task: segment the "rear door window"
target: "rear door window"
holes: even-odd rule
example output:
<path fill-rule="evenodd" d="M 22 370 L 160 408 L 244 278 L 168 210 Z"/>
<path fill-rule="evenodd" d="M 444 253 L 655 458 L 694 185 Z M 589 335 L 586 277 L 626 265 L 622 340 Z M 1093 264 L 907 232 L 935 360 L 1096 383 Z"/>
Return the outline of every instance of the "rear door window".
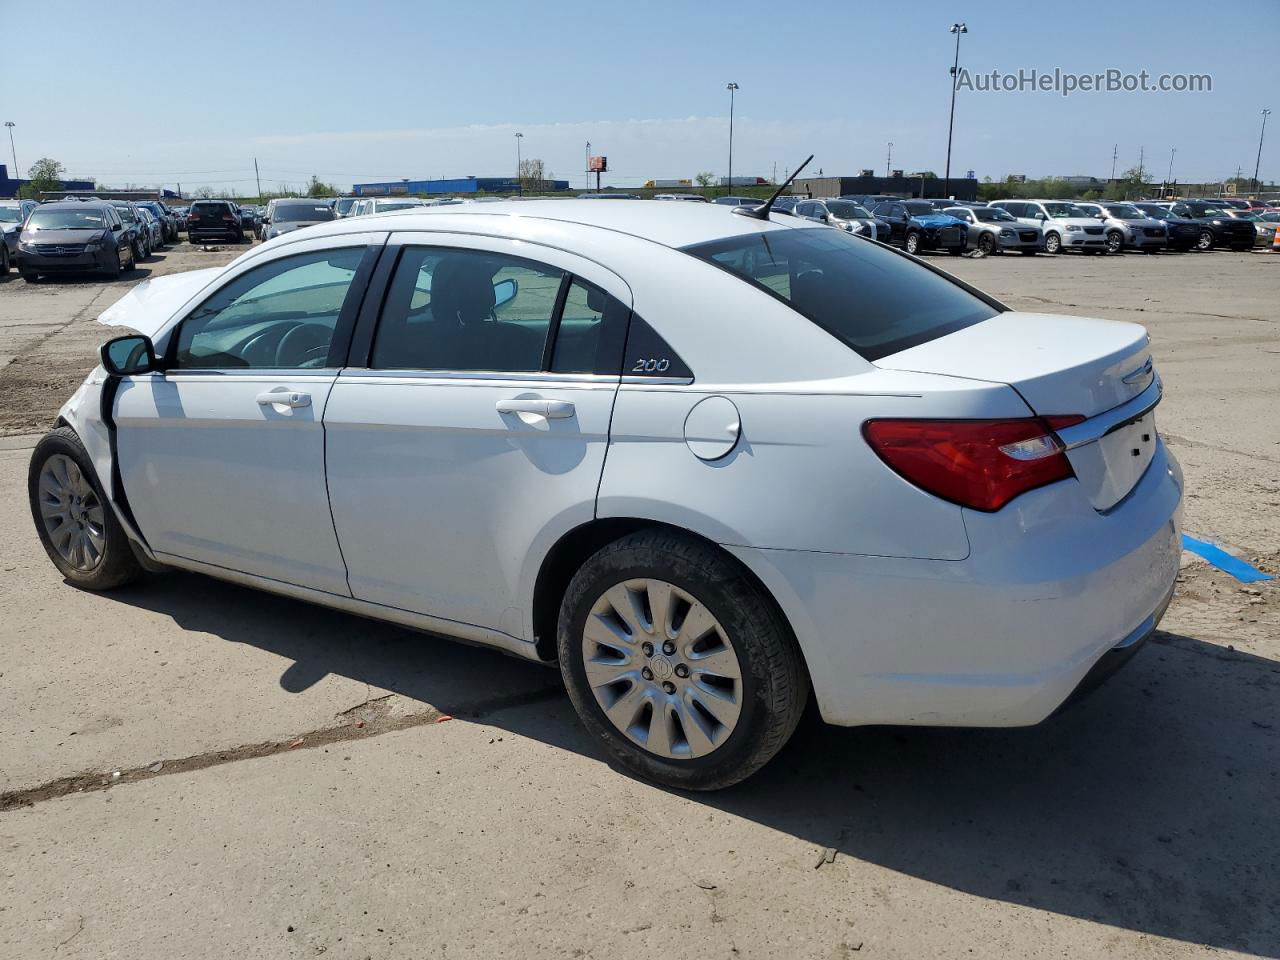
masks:
<path fill-rule="evenodd" d="M 629 308 L 608 293 L 574 278 L 567 290 L 559 323 L 550 368 L 552 372 L 614 375 L 619 374 Z"/>
<path fill-rule="evenodd" d="M 764 231 L 683 248 L 684 252 L 717 266 L 784 302 L 867 359 L 873 361 L 986 320 L 998 313 L 998 308 L 940 274 L 918 264 L 888 248 L 864 242 L 842 231 L 811 229 Z"/>

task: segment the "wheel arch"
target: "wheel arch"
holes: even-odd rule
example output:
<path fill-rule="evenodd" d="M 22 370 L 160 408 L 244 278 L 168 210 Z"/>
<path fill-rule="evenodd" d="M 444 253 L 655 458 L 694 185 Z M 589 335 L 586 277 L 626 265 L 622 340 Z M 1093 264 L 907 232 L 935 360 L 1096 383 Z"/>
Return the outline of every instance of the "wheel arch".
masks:
<path fill-rule="evenodd" d="M 796 637 L 796 632 L 779 600 L 754 571 L 733 553 L 703 534 L 678 525 L 641 517 L 609 517 L 595 519 L 569 530 L 554 544 L 544 557 L 535 581 L 532 599 L 532 623 L 535 646 L 539 659 L 553 662 L 557 657 L 557 628 L 561 601 L 573 575 L 591 555 L 606 545 L 631 534 L 647 530 L 669 532 L 696 539 L 709 547 L 746 576 L 777 611 L 799 653 L 807 673 L 809 668 L 804 652 Z"/>

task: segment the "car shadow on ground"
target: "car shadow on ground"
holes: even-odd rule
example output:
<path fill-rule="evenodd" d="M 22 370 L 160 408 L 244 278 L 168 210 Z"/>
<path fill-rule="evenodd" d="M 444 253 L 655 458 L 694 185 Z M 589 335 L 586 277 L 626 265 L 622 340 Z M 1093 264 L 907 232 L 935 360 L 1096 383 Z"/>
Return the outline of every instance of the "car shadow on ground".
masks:
<path fill-rule="evenodd" d="M 150 268 L 139 265 L 131 271 L 123 271 L 118 278 L 110 278 L 100 274 L 42 274 L 37 282 L 37 286 L 57 286 L 116 285 L 129 284 L 148 278 L 153 272 Z"/>
<path fill-rule="evenodd" d="M 697 801 L 839 853 L 966 893 L 1196 944 L 1280 956 L 1280 720 L 1276 709 L 1280 663 L 1175 634 L 1159 633 L 1129 666 L 1087 699 L 1034 728 L 1003 730 L 888 728 L 837 729 L 808 720 L 783 752 L 755 778 L 726 792 L 690 795 Z M 482 717 L 485 723 L 598 759 L 602 754 L 581 729 L 553 670 L 498 654 L 193 575 L 170 573 L 111 595 L 124 602 L 168 615 L 181 627 L 257 647 L 293 661 L 279 680 L 287 691 L 304 690 L 331 672 L 395 692 L 464 719 Z"/>

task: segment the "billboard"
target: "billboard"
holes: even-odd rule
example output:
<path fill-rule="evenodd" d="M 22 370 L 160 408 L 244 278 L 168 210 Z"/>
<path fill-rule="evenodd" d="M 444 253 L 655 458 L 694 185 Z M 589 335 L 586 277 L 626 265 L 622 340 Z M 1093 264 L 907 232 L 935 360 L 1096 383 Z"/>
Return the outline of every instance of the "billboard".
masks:
<path fill-rule="evenodd" d="M 596 172 L 598 173 L 607 172 L 607 156 L 590 156 L 588 162 L 588 172 Z"/>

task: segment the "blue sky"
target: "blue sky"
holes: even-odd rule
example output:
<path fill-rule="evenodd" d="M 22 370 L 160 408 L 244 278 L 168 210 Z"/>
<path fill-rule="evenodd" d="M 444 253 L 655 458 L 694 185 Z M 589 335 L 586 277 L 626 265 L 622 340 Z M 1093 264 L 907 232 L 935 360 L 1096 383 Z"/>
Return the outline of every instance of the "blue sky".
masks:
<path fill-rule="evenodd" d="M 301 183 L 313 172 L 343 188 L 358 180 L 511 174 L 515 167 L 515 131 L 523 132 L 523 154 L 543 158 L 549 171 L 581 188 L 585 141 L 610 158 L 608 182 L 631 186 L 648 179 L 727 171 L 729 81 L 737 82 L 733 171 L 737 174 L 780 175 L 812 151 L 814 172 L 884 171 L 889 140 L 895 169 L 944 169 L 953 21 L 967 22 L 960 63 L 974 73 L 1026 69 L 1211 74 L 1212 93 L 959 93 L 952 173 L 1108 176 L 1114 144 L 1119 144 L 1119 171 L 1135 164 L 1143 147 L 1149 169 L 1163 178 L 1175 147 L 1174 177 L 1186 181 L 1253 173 L 1262 107 L 1280 108 L 1280 3 L 1276 0 L 1138 3 L 921 2 L 894 4 L 814 1 L 791 5 L 735 0 L 722 4 L 529 2 L 434 3 L 309 0 L 132 1 L 121 17 L 83 0 L 59 3 L 57 19 L 37 3 L 0 0 L 0 30 L 25 42 L 5 44 L 0 120 L 13 120 L 20 167 L 43 155 L 105 182 L 249 190 L 257 156 L 265 187 Z M 1269 126 L 1261 176 L 1280 180 L 1280 118 Z"/>

